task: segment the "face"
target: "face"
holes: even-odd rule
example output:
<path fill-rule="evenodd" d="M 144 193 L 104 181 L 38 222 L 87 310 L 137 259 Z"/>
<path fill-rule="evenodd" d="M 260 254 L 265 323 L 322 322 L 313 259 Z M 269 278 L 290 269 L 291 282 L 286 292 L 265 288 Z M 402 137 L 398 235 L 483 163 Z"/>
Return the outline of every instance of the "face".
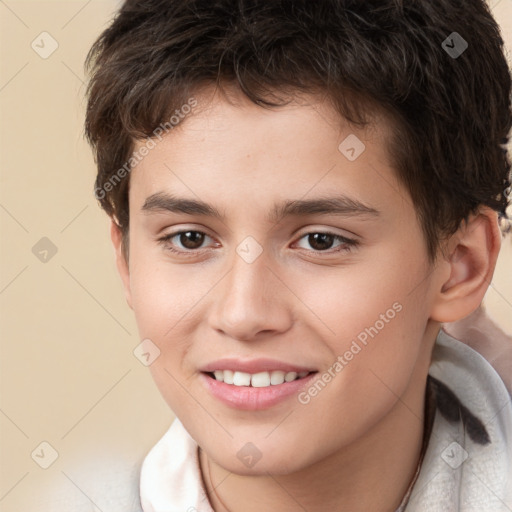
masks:
<path fill-rule="evenodd" d="M 426 245 L 409 196 L 397 180 L 386 150 L 389 131 L 384 119 L 377 119 L 371 128 L 361 132 L 343 122 L 328 105 L 312 97 L 269 111 L 238 97 L 234 105 L 219 97 L 202 95 L 195 110 L 179 126 L 167 133 L 132 171 L 129 201 L 130 212 L 129 267 L 125 280 L 129 302 L 135 313 L 141 339 L 150 339 L 161 353 L 149 367 L 161 394 L 195 440 L 216 463 L 238 474 L 291 473 L 355 444 L 385 420 L 394 409 L 398 398 L 425 379 L 432 342 L 425 333 L 432 301 L 432 270 L 428 265 Z M 262 456 L 252 469 L 242 460 L 244 455 Z"/>

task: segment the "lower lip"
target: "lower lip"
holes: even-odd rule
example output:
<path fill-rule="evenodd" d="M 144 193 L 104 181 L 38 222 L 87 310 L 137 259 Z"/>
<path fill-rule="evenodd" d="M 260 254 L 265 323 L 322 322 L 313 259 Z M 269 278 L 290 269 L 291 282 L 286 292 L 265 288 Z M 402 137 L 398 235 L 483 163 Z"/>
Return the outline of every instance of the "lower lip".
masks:
<path fill-rule="evenodd" d="M 252 411 L 267 409 L 280 403 L 293 395 L 297 395 L 302 388 L 310 383 L 311 380 L 315 377 L 316 373 L 312 373 L 303 378 L 277 385 L 273 385 L 266 387 L 237 386 L 224 383 L 215 379 L 202 372 L 201 378 L 204 383 L 211 394 L 227 405 L 237 409 Z"/>

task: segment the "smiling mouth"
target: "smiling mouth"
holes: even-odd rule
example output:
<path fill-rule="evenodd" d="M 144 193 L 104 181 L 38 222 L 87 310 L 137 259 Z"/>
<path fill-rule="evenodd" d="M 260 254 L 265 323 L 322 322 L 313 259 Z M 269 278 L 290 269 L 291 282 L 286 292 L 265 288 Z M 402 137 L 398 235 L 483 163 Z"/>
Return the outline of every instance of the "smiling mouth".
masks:
<path fill-rule="evenodd" d="M 252 374 L 246 372 L 226 370 L 216 370 L 212 372 L 205 372 L 209 377 L 219 382 L 239 387 L 247 387 L 262 388 L 275 386 L 294 381 L 304 379 L 317 371 L 310 372 L 306 371 L 300 372 L 286 372 L 278 370 L 272 371 L 265 371 Z"/>

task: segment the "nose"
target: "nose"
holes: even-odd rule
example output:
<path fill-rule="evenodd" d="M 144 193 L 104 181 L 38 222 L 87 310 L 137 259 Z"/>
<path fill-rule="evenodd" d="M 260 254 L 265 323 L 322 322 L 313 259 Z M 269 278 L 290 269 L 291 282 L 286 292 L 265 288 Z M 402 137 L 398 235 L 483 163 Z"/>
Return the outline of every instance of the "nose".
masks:
<path fill-rule="evenodd" d="M 283 283 L 283 278 L 277 275 L 280 273 L 269 266 L 270 260 L 264 256 L 265 252 L 252 263 L 247 262 L 236 253 L 234 257 L 231 270 L 216 287 L 209 316 L 210 327 L 232 338 L 242 341 L 248 341 L 260 338 L 266 334 L 270 336 L 285 332 L 292 326 L 292 301 L 293 295 Z"/>

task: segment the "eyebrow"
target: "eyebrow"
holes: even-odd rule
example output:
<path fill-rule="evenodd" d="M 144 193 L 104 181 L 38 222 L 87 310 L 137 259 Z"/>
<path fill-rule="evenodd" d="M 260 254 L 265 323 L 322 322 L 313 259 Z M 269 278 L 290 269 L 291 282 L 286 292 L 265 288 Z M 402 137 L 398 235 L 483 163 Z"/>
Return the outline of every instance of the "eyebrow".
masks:
<path fill-rule="evenodd" d="M 374 208 L 359 201 L 343 195 L 339 195 L 306 200 L 287 200 L 275 205 L 267 218 L 269 222 L 274 223 L 279 222 L 282 218 L 290 216 L 325 215 L 378 217 L 381 213 Z M 181 198 L 162 192 L 157 192 L 147 198 L 142 207 L 142 212 L 152 213 L 168 212 L 212 217 L 224 222 L 226 217 L 216 207 L 200 200 Z"/>

